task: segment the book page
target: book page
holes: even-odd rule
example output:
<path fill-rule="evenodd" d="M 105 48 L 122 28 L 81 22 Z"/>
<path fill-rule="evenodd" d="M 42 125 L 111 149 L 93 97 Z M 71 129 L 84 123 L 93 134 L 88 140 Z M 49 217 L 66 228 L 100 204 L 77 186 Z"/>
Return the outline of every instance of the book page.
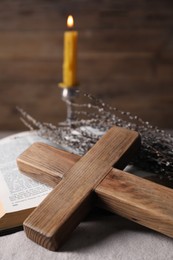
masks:
<path fill-rule="evenodd" d="M 6 212 L 11 212 L 18 211 L 24 209 L 35 207 L 43 200 L 52 189 L 46 185 L 40 183 L 20 173 L 17 166 L 16 159 L 17 157 L 33 143 L 39 141 L 48 143 L 48 141 L 40 137 L 34 132 L 24 132 L 0 140 L 0 199 L 3 203 Z"/>

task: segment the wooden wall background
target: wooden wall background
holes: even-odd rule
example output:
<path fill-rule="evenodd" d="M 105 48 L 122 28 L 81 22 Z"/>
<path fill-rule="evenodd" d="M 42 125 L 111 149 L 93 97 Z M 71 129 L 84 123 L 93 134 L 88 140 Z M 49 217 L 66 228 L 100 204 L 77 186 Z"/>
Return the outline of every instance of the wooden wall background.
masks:
<path fill-rule="evenodd" d="M 65 106 L 60 97 L 60 91 L 57 87 L 57 83 L 61 81 L 61 74 L 63 42 L 63 32 L 66 28 L 66 18 L 69 13 L 74 15 L 76 23 L 76 28 L 79 32 L 78 74 L 82 89 L 97 96 L 106 102 L 121 109 L 129 111 L 162 128 L 173 128 L 173 22 L 173 0 L 70 0 L 0 0 L 0 130 L 21 130 L 26 128 L 19 121 L 15 108 L 17 104 L 41 121 L 46 121 L 54 123 L 64 120 L 65 114 Z"/>

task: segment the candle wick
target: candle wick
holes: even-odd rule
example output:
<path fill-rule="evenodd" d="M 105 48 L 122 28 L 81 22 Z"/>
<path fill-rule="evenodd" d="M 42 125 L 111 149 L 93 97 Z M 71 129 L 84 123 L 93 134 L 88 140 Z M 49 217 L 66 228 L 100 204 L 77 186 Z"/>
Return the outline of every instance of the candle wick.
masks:
<path fill-rule="evenodd" d="M 68 31 L 72 31 L 73 30 L 73 26 L 69 26 L 71 27 L 68 27 Z"/>

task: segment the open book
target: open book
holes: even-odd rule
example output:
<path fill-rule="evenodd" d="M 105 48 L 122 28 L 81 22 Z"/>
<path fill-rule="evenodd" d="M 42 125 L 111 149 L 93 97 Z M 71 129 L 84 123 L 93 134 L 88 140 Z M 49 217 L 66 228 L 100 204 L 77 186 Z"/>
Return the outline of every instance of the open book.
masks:
<path fill-rule="evenodd" d="M 48 143 L 46 140 L 40 137 L 34 132 L 23 132 L 5 138 L 0 140 L 0 235 L 15 231 L 16 227 L 21 227 L 24 220 L 31 212 L 46 196 L 52 189 L 48 186 L 35 181 L 19 172 L 16 162 L 16 158 L 26 149 L 34 142 L 39 141 Z"/>

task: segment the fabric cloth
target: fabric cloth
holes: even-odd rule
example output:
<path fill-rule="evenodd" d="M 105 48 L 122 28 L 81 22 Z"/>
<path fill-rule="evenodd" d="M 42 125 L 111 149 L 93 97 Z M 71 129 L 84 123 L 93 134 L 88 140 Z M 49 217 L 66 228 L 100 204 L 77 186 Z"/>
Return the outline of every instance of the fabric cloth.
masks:
<path fill-rule="evenodd" d="M 46 259 L 57 260 L 83 260 L 87 259 L 92 260 L 99 260 L 103 259 L 108 260 L 160 260 L 166 259 L 167 260 L 173 260 L 173 241 L 172 239 L 127 220 L 121 217 L 102 210 L 94 210 L 74 231 L 64 245 L 60 249 L 58 252 L 49 251 L 36 244 L 26 237 L 24 231 L 21 231 L 13 234 L 0 237 L 0 260 L 26 260 L 30 259 L 35 260 L 42 260 Z"/>

